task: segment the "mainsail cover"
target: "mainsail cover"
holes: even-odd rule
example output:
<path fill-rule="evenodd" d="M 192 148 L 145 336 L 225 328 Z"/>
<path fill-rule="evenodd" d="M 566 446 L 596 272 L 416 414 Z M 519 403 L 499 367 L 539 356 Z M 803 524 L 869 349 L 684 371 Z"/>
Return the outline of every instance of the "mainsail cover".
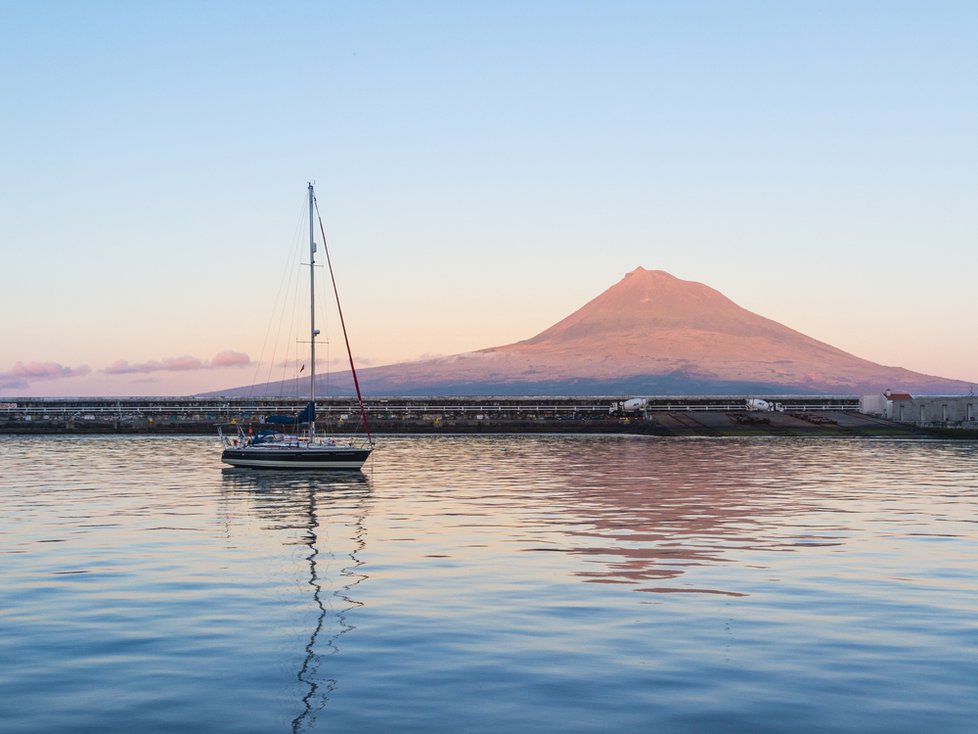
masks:
<path fill-rule="evenodd" d="M 304 423 L 313 420 L 316 410 L 315 401 L 310 401 L 300 413 L 294 416 L 275 415 L 266 417 L 265 422 L 269 424 L 286 425 Z"/>

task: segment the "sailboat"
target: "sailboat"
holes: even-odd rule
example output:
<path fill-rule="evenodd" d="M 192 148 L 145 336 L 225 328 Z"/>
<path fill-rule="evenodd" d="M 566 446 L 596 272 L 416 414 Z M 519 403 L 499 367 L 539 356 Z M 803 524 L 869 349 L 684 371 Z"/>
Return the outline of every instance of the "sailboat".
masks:
<path fill-rule="evenodd" d="M 366 414 L 354 365 L 321 219 L 319 223 L 324 252 L 329 270 L 339 318 L 342 328 L 352 375 L 367 440 L 356 443 L 316 434 L 316 338 L 321 332 L 316 328 L 315 307 L 315 273 L 317 249 L 314 224 L 317 210 L 313 183 L 308 183 L 309 218 L 310 343 L 310 401 L 301 413 L 293 417 L 278 416 L 268 419 L 267 423 L 291 423 L 295 425 L 305 425 L 305 432 L 292 434 L 267 430 L 254 435 L 237 425 L 236 435 L 226 434 L 219 426 L 218 431 L 223 448 L 221 461 L 235 467 L 319 470 L 360 470 L 374 448 L 374 441 L 369 431 Z"/>

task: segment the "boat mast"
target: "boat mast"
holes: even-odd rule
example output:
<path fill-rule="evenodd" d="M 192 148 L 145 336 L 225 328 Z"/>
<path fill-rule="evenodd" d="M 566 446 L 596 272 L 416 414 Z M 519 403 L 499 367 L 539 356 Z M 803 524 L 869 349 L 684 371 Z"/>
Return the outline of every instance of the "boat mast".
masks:
<path fill-rule="evenodd" d="M 310 263 L 310 382 L 310 399 L 312 406 L 312 413 L 309 420 L 309 440 L 312 441 L 315 435 L 315 392 L 316 362 L 315 339 L 320 332 L 315 328 L 315 290 L 314 279 L 316 246 L 314 235 L 314 194 L 313 185 L 310 181 L 308 185 L 309 213 Z"/>

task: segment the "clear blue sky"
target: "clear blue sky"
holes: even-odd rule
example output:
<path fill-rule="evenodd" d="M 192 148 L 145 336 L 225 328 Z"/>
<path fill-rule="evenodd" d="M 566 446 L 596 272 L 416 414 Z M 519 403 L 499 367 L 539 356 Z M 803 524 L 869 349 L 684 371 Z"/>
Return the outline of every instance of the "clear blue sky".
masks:
<path fill-rule="evenodd" d="M 0 2 L 0 365 L 0 395 L 186 393 L 250 381 L 247 369 L 151 370 L 188 355 L 208 367 L 216 354 L 230 351 L 257 359 L 268 320 L 262 308 L 279 283 L 282 243 L 289 245 L 308 179 L 316 180 L 356 352 L 367 365 L 459 352 L 530 338 L 641 265 L 711 285 L 749 309 L 873 361 L 978 382 L 978 2 L 284 2 Z M 104 373 L 120 360 L 148 367 L 139 375 Z"/>

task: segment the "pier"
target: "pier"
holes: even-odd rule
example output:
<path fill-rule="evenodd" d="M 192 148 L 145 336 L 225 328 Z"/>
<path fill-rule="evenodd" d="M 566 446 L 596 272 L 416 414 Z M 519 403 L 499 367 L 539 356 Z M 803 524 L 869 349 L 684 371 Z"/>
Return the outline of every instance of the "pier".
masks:
<path fill-rule="evenodd" d="M 858 396 L 762 396 L 776 411 L 748 411 L 748 396 L 721 396 L 655 396 L 643 398 L 641 409 L 624 411 L 619 407 L 628 396 L 498 397 L 490 396 L 376 397 L 364 401 L 372 432 L 380 434 L 427 433 L 620 433 L 671 436 L 822 435 L 922 435 L 921 429 L 860 413 Z M 0 401 L 0 433 L 113 434 L 211 434 L 219 424 L 263 426 L 267 415 L 296 414 L 307 404 L 304 398 L 254 398 L 128 397 L 124 398 L 19 398 Z M 343 433 L 362 429 L 356 399 L 349 397 L 317 398 L 317 416 L 332 432 Z"/>

